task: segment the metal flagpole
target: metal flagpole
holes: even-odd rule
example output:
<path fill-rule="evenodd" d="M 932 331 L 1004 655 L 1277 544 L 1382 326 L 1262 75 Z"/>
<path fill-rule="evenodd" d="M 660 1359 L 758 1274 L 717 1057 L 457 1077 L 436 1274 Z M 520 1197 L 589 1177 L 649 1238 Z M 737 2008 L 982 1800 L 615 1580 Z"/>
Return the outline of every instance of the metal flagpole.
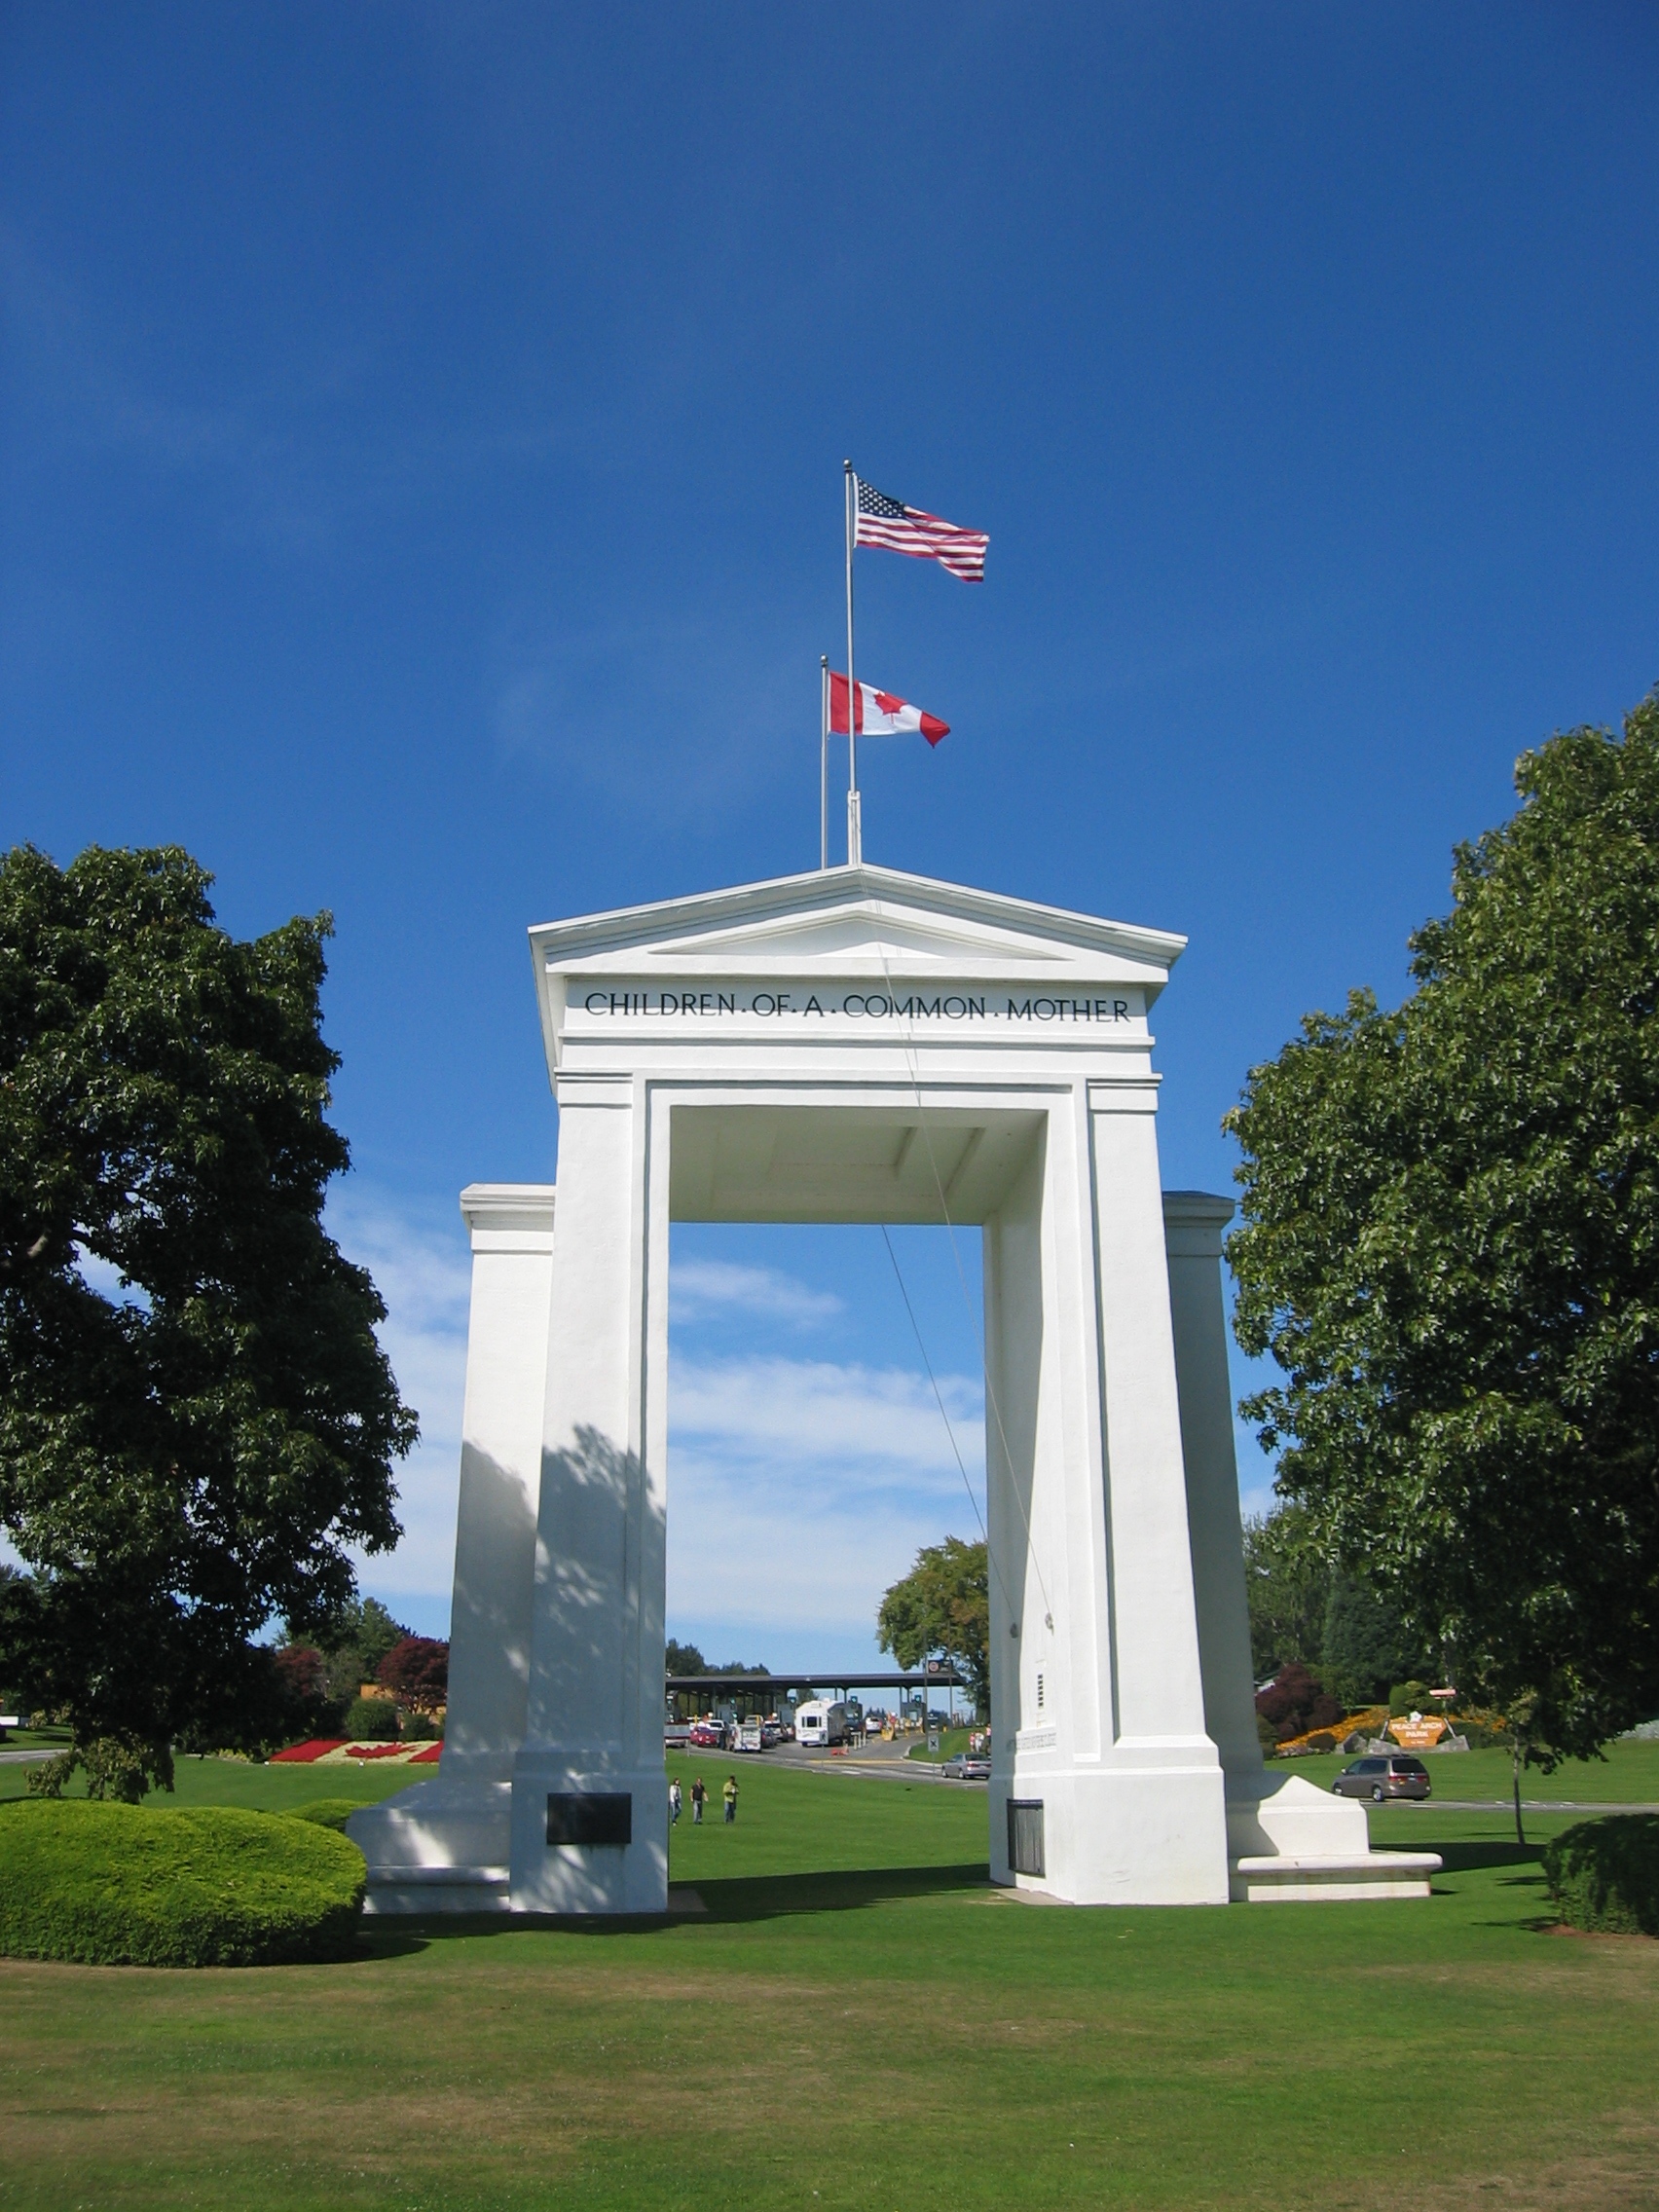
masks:
<path fill-rule="evenodd" d="M 830 678 L 828 656 L 821 656 L 821 871 L 828 869 L 828 742 L 830 719 Z"/>
<path fill-rule="evenodd" d="M 848 820 L 848 866 L 862 865 L 862 824 L 856 769 L 856 727 L 859 697 L 854 661 L 854 569 L 856 478 L 849 459 L 844 461 L 846 499 L 846 591 L 847 614 L 849 755 Z"/>

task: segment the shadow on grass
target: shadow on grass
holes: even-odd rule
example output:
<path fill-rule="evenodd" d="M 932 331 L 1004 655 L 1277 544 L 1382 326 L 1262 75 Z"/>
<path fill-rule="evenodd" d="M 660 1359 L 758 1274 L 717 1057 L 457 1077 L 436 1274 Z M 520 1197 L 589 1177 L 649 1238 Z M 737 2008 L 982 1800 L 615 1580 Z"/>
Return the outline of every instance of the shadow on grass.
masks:
<path fill-rule="evenodd" d="M 1542 1845 L 1530 1843 L 1526 1846 L 1493 1840 L 1442 1841 L 1426 1839 L 1419 1843 L 1414 1839 L 1413 1849 L 1436 1852 L 1442 1857 L 1444 1873 L 1452 1874 L 1503 1867 L 1535 1864 L 1541 1857 Z"/>
<path fill-rule="evenodd" d="M 361 1957 L 383 1958 L 404 1956 L 445 1939 L 506 1936 L 542 1930 L 594 1939 L 654 1931 L 687 1922 L 704 1925 L 758 1922 L 793 1916 L 862 1910 L 880 1903 L 986 1888 L 989 1881 L 988 1863 L 977 1862 L 951 1865 L 823 1872 L 699 1881 L 693 1886 L 704 1909 L 699 1912 L 671 1911 L 667 1916 L 498 1914 L 370 1919 L 363 1924 Z"/>
<path fill-rule="evenodd" d="M 790 1915 L 858 1910 L 882 1902 L 985 1888 L 989 1882 L 989 1866 L 982 1861 L 952 1865 L 824 1872 L 796 1875 L 722 1879 L 695 1884 L 706 1910 L 700 1918 L 726 1923 L 766 1920 Z"/>

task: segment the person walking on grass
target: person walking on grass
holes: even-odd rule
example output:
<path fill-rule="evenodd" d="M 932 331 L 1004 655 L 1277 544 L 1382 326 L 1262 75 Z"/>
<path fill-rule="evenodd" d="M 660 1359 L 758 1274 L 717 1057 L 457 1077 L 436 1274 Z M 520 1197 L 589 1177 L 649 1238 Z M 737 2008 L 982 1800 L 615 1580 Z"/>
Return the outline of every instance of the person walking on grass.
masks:
<path fill-rule="evenodd" d="M 734 1775 L 728 1775 L 722 1790 L 725 1825 L 734 1825 L 736 1817 L 738 1792 L 738 1786 Z"/>
<path fill-rule="evenodd" d="M 677 1825 L 681 1815 L 682 1800 L 682 1784 L 677 1776 L 670 1782 L 669 1794 L 669 1804 L 671 1825 Z"/>
<path fill-rule="evenodd" d="M 693 1825 L 702 1825 L 704 1816 L 704 1807 L 707 1795 L 706 1786 L 700 1774 L 694 1780 L 690 1790 Z"/>

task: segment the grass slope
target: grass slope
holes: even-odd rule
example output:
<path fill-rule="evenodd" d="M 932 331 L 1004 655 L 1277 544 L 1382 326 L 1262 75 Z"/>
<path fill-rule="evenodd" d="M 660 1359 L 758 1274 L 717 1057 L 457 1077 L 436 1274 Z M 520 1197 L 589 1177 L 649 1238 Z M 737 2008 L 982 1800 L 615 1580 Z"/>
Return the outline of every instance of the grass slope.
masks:
<path fill-rule="evenodd" d="M 387 1763 L 289 1766 L 180 1755 L 175 1762 L 175 1792 L 154 1792 L 144 1800 L 150 1806 L 226 1805 L 260 1811 L 289 1811 L 317 1798 L 346 1798 L 371 1804 L 434 1774 L 434 1767 L 411 1768 Z M 26 1766 L 20 1763 L 0 1764 L 0 1801 L 26 1795 Z M 78 1775 L 64 1795 L 85 1797 L 85 1781 Z"/>
<path fill-rule="evenodd" d="M 696 1882 L 709 1913 L 661 1928 L 377 1927 L 358 1964 L 188 1974 L 0 1964 L 0 2208 L 261 2206 L 261 2212 L 475 2212 L 905 2207 L 907 2212 L 1105 2207 L 1422 2208 L 1649 2206 L 1659 2151 L 1659 1943 L 1551 1935 L 1534 1847 L 1517 1848 L 1501 1816 L 1388 1808 L 1371 1817 L 1376 1841 L 1442 1849 L 1449 1867 L 1426 1903 L 1077 1912 L 1016 1903 L 985 1888 L 983 1793 L 750 1765 L 739 1768 L 740 1821 L 675 1834 L 674 1879 Z M 723 1781 L 725 1763 L 682 1764 Z M 1567 1822 L 1537 1815 L 1540 1837 Z"/>
<path fill-rule="evenodd" d="M 1568 1761 L 1548 1776 L 1534 1768 L 1522 1770 L 1522 1793 L 1525 1800 L 1601 1804 L 1623 1803 L 1659 1803 L 1659 1741 L 1642 1740 L 1608 1744 L 1604 1760 Z M 1509 1799 L 1512 1788 L 1512 1754 L 1499 1749 L 1459 1753 L 1437 1753 L 1425 1757 L 1434 1792 L 1443 1798 L 1462 1800 Z M 1343 1753 L 1330 1753 L 1270 1762 L 1273 1771 L 1296 1773 L 1325 1788 L 1350 1761 Z"/>

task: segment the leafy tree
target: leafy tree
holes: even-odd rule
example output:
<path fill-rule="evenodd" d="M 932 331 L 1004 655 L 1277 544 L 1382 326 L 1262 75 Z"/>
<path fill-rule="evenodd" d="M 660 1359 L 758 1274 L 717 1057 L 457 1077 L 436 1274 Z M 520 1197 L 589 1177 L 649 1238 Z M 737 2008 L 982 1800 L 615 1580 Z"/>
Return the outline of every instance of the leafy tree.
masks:
<path fill-rule="evenodd" d="M 413 1710 L 429 1714 L 446 1703 L 449 1648 L 448 1641 L 407 1636 L 381 1660 L 375 1679 L 392 1692 L 397 1701 Z"/>
<path fill-rule="evenodd" d="M 330 1611 L 314 1639 L 323 1655 L 327 1695 L 342 1704 L 349 1704 L 358 1696 L 362 1683 L 377 1680 L 380 1664 L 398 1643 L 413 1635 L 412 1629 L 395 1620 L 381 1602 L 371 1597 L 354 1596 Z"/>
<path fill-rule="evenodd" d="M 1253 1674 L 1257 1680 L 1272 1677 L 1281 1667 L 1294 1662 L 1311 1667 L 1320 1664 L 1331 1583 L 1330 1562 L 1310 1542 L 1306 1510 L 1292 1503 L 1268 1516 L 1246 1518 L 1243 1529 L 1246 1591 L 1251 1631 Z"/>
<path fill-rule="evenodd" d="M 1286 1742 L 1310 1730 L 1332 1726 L 1342 1718 L 1342 1707 L 1304 1664 L 1292 1661 L 1281 1668 L 1272 1683 L 1256 1695 L 1256 1712 L 1269 1723 L 1278 1742 Z"/>
<path fill-rule="evenodd" d="M 151 1782 L 170 1779 L 169 1742 L 206 1716 L 228 1742 L 269 1726 L 277 1685 L 272 1656 L 249 1641 L 275 1613 L 309 1631 L 352 1593 L 349 1544 L 380 1551 L 397 1540 L 391 1467 L 418 1435 L 374 1333 L 385 1309 L 368 1274 L 345 1260 L 320 1224 L 326 1183 L 349 1164 L 346 1142 L 324 1118 L 337 1058 L 319 1034 L 327 918 L 297 918 L 258 940 L 240 942 L 214 925 L 206 873 L 181 850 L 86 850 L 66 870 L 26 845 L 0 858 L 0 1528 L 31 1569 L 0 1605 L 0 1671 L 72 1722 L 76 1745 L 120 1744 Z"/>
<path fill-rule="evenodd" d="M 877 1614 L 878 1644 L 907 1670 L 934 1654 L 954 1662 L 967 1677 L 977 1713 L 989 1713 L 988 1649 L 989 1628 L 987 1546 L 984 1542 L 967 1543 L 952 1536 L 936 1546 L 920 1549 L 910 1573 L 886 1590 Z"/>
<path fill-rule="evenodd" d="M 1454 911 L 1411 940 L 1417 992 L 1393 1013 L 1357 991 L 1341 1016 L 1312 1014 L 1275 1062 L 1256 1068 L 1228 1124 L 1242 1145 L 1243 1224 L 1229 1245 L 1239 1291 L 1235 1327 L 1246 1351 L 1273 1353 L 1285 1379 L 1246 1403 L 1279 1460 L 1278 1491 L 1305 1507 L 1316 1541 L 1390 1597 L 1419 1646 L 1456 1648 L 1464 1681 L 1507 1714 L 1528 1759 L 1585 1753 L 1659 1707 L 1659 693 L 1627 718 L 1622 740 L 1591 727 L 1557 736 L 1517 763 L 1518 814 L 1455 856 Z"/>
<path fill-rule="evenodd" d="M 1339 1573 L 1332 1578 L 1323 1630 L 1322 1677 L 1346 1709 L 1387 1699 L 1392 1685 L 1422 1671 L 1424 1664 L 1420 1646 L 1408 1631 L 1398 1604 L 1350 1575 Z"/>
<path fill-rule="evenodd" d="M 286 1741 L 293 1742 L 338 1733 L 343 1710 L 342 1701 L 329 1691 L 326 1661 L 322 1652 L 310 1644 L 290 1643 L 274 1651 L 273 1661 L 280 1689 L 283 1724 L 281 1732 Z"/>
<path fill-rule="evenodd" d="M 710 1671 L 701 1650 L 693 1644 L 682 1643 L 670 1638 L 665 1645 L 665 1673 L 670 1676 L 693 1676 L 706 1674 Z"/>

